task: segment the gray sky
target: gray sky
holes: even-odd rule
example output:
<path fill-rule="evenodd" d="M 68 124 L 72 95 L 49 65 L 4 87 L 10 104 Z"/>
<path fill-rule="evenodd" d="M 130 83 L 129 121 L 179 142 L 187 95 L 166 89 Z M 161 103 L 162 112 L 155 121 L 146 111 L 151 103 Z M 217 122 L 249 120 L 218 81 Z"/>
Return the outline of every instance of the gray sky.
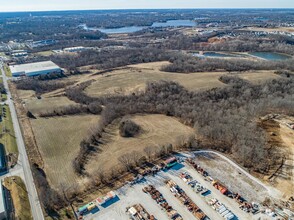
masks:
<path fill-rule="evenodd" d="M 24 11 L 69 10 L 97 9 L 121 9 L 156 8 L 294 8 L 294 0 L 1 0 L 0 7 L 0 11 Z"/>

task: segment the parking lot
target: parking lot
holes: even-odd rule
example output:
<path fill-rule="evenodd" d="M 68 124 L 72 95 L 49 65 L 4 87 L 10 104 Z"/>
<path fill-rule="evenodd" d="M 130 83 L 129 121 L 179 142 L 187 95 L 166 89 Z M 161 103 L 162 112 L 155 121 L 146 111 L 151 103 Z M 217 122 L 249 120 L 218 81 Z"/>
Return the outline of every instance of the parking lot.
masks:
<path fill-rule="evenodd" d="M 124 220 L 131 219 L 131 215 L 128 211 L 129 208 L 136 204 L 141 204 L 149 214 L 154 216 L 158 220 L 170 219 L 167 214 L 167 213 L 149 194 L 142 191 L 143 188 L 149 185 L 153 186 L 159 191 L 170 206 L 178 212 L 182 219 L 197 219 L 178 198 L 174 196 L 166 182 L 168 180 L 172 180 L 180 189 L 184 191 L 187 195 L 206 215 L 206 219 L 227 219 L 219 213 L 221 208 L 226 211 L 222 213 L 229 213 L 235 216 L 231 219 L 257 219 L 260 214 L 256 215 L 246 212 L 239 208 L 240 204 L 237 203 L 236 200 L 224 195 L 209 182 L 202 174 L 198 172 L 186 162 L 182 162 L 167 170 L 158 172 L 155 176 L 147 176 L 137 183 L 135 184 L 128 184 L 116 191 L 117 199 L 108 206 L 106 207 L 100 207 L 85 215 L 83 219 L 92 220 Z M 203 196 L 201 191 L 197 193 L 197 190 L 191 186 L 188 182 L 197 183 L 197 187 L 201 186 L 206 192 Z M 189 181 L 183 178 L 183 173 L 190 177 Z M 217 201 L 215 205 L 211 204 Z"/>

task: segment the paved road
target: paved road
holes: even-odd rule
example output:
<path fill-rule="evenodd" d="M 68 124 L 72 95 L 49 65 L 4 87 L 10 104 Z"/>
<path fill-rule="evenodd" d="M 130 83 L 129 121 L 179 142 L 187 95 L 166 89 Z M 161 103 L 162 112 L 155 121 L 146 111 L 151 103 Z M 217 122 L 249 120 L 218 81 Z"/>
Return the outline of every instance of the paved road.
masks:
<path fill-rule="evenodd" d="M 17 168 L 10 173 L 9 173 L 5 175 L 10 175 L 14 173 L 20 173 L 20 175 L 24 180 L 27 189 L 33 217 L 36 220 L 43 220 L 44 218 L 41 206 L 36 189 L 33 178 L 25 146 L 21 131 L 16 112 L 13 102 L 11 98 L 11 94 L 8 85 L 7 81 L 7 77 L 4 70 L 2 65 L 0 66 L 3 76 L 3 80 L 4 86 L 7 92 L 7 100 L 6 102 L 9 106 L 11 113 L 12 120 L 14 128 L 19 154 L 18 163 Z"/>

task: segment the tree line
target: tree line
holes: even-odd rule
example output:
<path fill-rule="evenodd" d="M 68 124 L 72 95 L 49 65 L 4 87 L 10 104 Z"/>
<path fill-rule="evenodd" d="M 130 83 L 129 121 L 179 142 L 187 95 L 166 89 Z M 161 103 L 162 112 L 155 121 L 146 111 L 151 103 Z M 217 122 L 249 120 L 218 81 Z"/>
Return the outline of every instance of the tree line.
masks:
<path fill-rule="evenodd" d="M 215 71 L 238 71 L 261 70 L 285 70 L 294 71 L 294 67 L 292 64 L 294 59 L 290 59 L 282 61 L 262 61 L 264 60 L 257 61 L 242 59 L 226 59 L 204 58 L 199 58 L 184 54 L 177 54 L 169 59 L 171 64 L 164 66 L 161 70 L 168 72 L 176 72 L 181 73 Z"/>
<path fill-rule="evenodd" d="M 269 81 L 261 85 L 253 85 L 239 80 L 228 87 L 222 88 L 217 88 L 203 92 L 190 92 L 175 82 L 169 82 L 149 83 L 145 92 L 137 95 L 104 97 L 102 98 L 96 98 L 97 103 L 105 106 L 101 114 L 101 118 L 98 125 L 92 129 L 88 136 L 83 142 L 83 150 L 75 160 L 74 164 L 79 164 L 78 168 L 83 167 L 90 149 L 98 150 L 101 143 L 101 138 L 106 127 L 116 119 L 126 115 L 139 113 L 154 114 L 163 114 L 177 117 L 185 124 L 193 127 L 197 130 L 198 138 L 207 146 L 223 151 L 231 153 L 246 167 L 251 168 L 260 173 L 267 173 L 274 166 L 277 161 L 272 158 L 280 156 L 274 147 L 268 150 L 264 131 L 255 123 L 254 118 L 272 111 L 277 112 L 283 111 L 293 114 L 294 104 L 292 100 L 292 96 L 294 92 L 294 83 L 293 79 L 282 78 Z M 82 169 L 75 169 L 78 173 L 82 174 L 86 171 Z"/>

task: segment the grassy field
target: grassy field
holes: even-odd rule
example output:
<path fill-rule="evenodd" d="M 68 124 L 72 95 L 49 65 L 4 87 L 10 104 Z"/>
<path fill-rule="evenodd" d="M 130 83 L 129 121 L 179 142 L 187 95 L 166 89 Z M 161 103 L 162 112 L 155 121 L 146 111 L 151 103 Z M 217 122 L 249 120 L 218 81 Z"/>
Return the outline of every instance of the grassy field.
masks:
<path fill-rule="evenodd" d="M 248 72 L 237 75 L 238 76 L 255 84 L 257 84 L 265 81 L 271 79 L 280 78 L 280 76 L 274 73 L 276 71 L 257 71 L 253 72 Z"/>
<path fill-rule="evenodd" d="M 17 90 L 18 97 L 23 100 L 30 99 L 30 98 L 34 98 L 36 95 L 36 93 L 32 90 Z"/>
<path fill-rule="evenodd" d="M 12 122 L 12 120 L 9 107 L 6 105 L 1 105 L 0 108 L 1 106 L 2 119 L 0 123 L 0 130 L 1 132 L 0 141 L 5 147 L 7 155 L 9 153 L 18 153 L 18 152 L 15 135 L 14 134 L 14 130 Z"/>
<path fill-rule="evenodd" d="M 75 116 L 52 118 L 46 119 L 42 118 L 31 120 L 32 125 L 36 140 L 44 161 L 46 174 L 53 187 L 57 189 L 62 184 L 69 184 L 77 182 L 78 178 L 75 174 L 72 165 L 72 161 L 78 155 L 81 140 L 86 136 L 89 128 L 98 123 L 99 117 L 91 115 L 85 116 Z"/>
<path fill-rule="evenodd" d="M 166 62 L 155 62 L 157 63 L 152 63 L 133 65 L 129 66 L 128 68 L 114 71 L 99 78 L 89 87 L 86 90 L 87 94 L 94 96 L 98 96 L 106 94 L 126 94 L 137 91 L 144 90 L 146 83 L 150 81 L 169 80 L 178 82 L 184 86 L 188 89 L 193 91 L 206 89 L 215 87 L 224 86 L 224 84 L 219 81 L 218 77 L 226 73 L 220 72 L 213 72 L 195 73 L 185 74 L 164 72 L 160 71 L 160 66 L 169 64 Z"/>
<path fill-rule="evenodd" d="M 126 138 L 119 136 L 118 125 L 114 126 L 110 126 L 107 130 L 108 136 L 106 140 L 106 144 L 102 146 L 102 152 L 96 155 L 91 159 L 87 165 L 86 170 L 90 173 L 95 173 L 98 167 L 102 167 L 104 171 L 108 171 L 114 167 L 121 166 L 118 160 L 120 156 L 128 152 L 136 151 L 143 153 L 144 148 L 148 146 L 154 147 L 155 150 L 164 145 L 171 144 L 176 144 L 180 138 L 186 137 L 194 133 L 193 129 L 180 123 L 176 118 L 170 117 L 163 115 L 137 115 L 132 117 L 132 120 L 136 122 L 142 129 L 144 132 L 137 137 L 131 138 Z"/>
<path fill-rule="evenodd" d="M 15 215 L 16 219 L 25 220 L 33 220 L 30 209 L 31 210 L 27 192 L 26 188 L 23 181 L 22 181 L 20 177 L 14 176 L 12 177 L 8 177 L 4 179 L 4 186 L 10 191 L 15 211 Z"/>
<path fill-rule="evenodd" d="M 33 114 L 37 114 L 41 112 L 54 110 L 56 108 L 65 106 L 75 104 L 75 103 L 64 96 L 59 96 L 61 97 L 42 97 L 42 99 L 32 98 L 31 98 L 26 101 L 25 102 L 27 109 L 33 113 Z"/>
<path fill-rule="evenodd" d="M 8 77 L 12 77 L 12 74 L 10 68 L 6 65 L 4 65 L 4 69 L 6 73 L 7 78 Z"/>
<path fill-rule="evenodd" d="M 166 62 L 155 62 L 153 63 L 131 65 L 126 68 L 113 71 L 102 76 L 96 76 L 93 83 L 85 90 L 88 95 L 96 97 L 107 94 L 127 94 L 138 91 L 144 90 L 146 83 L 151 81 L 168 80 L 175 81 L 179 83 L 189 90 L 194 91 L 204 90 L 218 87 L 227 86 L 219 81 L 219 77 L 225 74 L 229 74 L 226 72 L 204 72 L 184 74 L 178 73 L 172 73 L 160 71 L 161 66 L 169 64 Z M 244 78 L 254 83 L 279 77 L 271 71 L 256 71 L 254 72 L 247 72 L 238 74 L 239 77 Z"/>
<path fill-rule="evenodd" d="M 43 56 L 49 56 L 53 54 L 54 53 L 50 50 L 48 51 L 43 51 L 36 53 L 36 55 Z"/>
<path fill-rule="evenodd" d="M 283 32 L 293 33 L 294 32 L 294 28 L 292 27 L 286 27 L 270 28 L 254 27 L 246 27 L 248 28 L 239 29 L 241 30 L 256 31 L 274 32 L 278 31 Z"/>

